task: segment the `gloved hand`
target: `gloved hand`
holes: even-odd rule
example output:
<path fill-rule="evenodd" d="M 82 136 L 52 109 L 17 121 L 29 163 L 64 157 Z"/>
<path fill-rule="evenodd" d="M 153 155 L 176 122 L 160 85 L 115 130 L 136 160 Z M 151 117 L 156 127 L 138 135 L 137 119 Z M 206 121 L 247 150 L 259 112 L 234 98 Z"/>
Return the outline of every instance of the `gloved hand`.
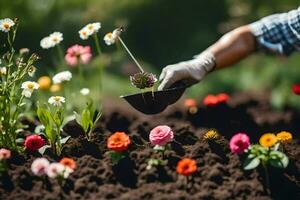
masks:
<path fill-rule="evenodd" d="M 213 54 L 209 52 L 203 52 L 203 53 L 195 57 L 194 59 L 167 66 L 163 69 L 159 79 L 161 83 L 158 88 L 158 90 L 163 90 L 168 88 L 173 84 L 178 81 L 182 81 L 188 86 L 190 86 L 202 80 L 205 75 L 214 69 L 216 64 L 215 62 L 215 58 Z"/>

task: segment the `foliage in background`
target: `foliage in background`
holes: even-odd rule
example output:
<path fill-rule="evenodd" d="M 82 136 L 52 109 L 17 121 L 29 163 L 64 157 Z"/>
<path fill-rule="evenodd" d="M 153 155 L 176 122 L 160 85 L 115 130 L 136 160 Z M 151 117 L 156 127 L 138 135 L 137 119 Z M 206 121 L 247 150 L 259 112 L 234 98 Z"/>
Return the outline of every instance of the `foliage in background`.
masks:
<path fill-rule="evenodd" d="M 222 34 L 238 26 L 255 21 L 262 17 L 273 13 L 286 11 L 298 7 L 298 0 L 267 0 L 263 1 L 257 0 L 213 0 L 209 1 L 189 0 L 185 1 L 175 0 L 86 0 L 66 0 L 62 1 L 56 0 L 1 0 L 0 5 L 0 17 L 19 17 L 22 21 L 22 31 L 16 42 L 18 48 L 27 47 L 38 50 L 40 39 L 54 31 L 64 32 L 65 41 L 64 45 L 69 46 L 77 42 L 81 44 L 86 45 L 76 34 L 83 24 L 94 21 L 101 21 L 103 25 L 100 36 L 120 25 L 124 25 L 127 29 L 124 35 L 129 47 L 135 52 L 139 60 L 143 60 L 143 65 L 157 73 L 166 65 L 190 58 L 204 49 L 219 38 Z M 279 108 L 286 104 L 298 106 L 299 102 L 298 98 L 290 93 L 290 88 L 293 83 L 300 81 L 300 70 L 298 66 L 299 56 L 295 55 L 288 60 L 279 59 L 275 56 L 255 55 L 240 63 L 236 67 L 212 74 L 201 83 L 188 91 L 188 95 L 195 97 L 202 97 L 208 93 L 231 92 L 238 90 L 270 90 L 272 98 L 272 104 Z M 90 65 L 94 66 L 104 61 L 108 72 L 104 78 L 104 82 L 108 81 L 104 93 L 108 95 L 118 96 L 134 91 L 130 86 L 126 75 L 133 74 L 132 65 L 127 56 L 121 53 L 107 54 L 114 51 L 114 47 L 105 47 L 103 56 Z M 42 59 L 39 75 L 51 72 L 58 62 L 52 62 L 52 57 L 40 48 L 38 52 Z M 89 81 L 92 86 L 97 82 L 97 76 L 91 74 Z M 105 42 L 100 38 L 102 45 Z"/>

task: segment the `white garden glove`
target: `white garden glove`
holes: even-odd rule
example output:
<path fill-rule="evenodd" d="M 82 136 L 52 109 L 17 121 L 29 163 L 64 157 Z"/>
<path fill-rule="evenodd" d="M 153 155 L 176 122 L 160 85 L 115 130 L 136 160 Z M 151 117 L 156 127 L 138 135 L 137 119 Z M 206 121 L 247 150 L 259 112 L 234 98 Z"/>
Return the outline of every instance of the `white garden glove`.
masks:
<path fill-rule="evenodd" d="M 194 59 L 167 66 L 163 69 L 159 79 L 161 83 L 158 88 L 158 90 L 163 90 L 168 88 L 173 84 L 178 81 L 182 81 L 188 86 L 190 86 L 202 80 L 204 76 L 214 69 L 216 64 L 214 55 L 212 53 L 208 52 L 204 52 L 199 55 L 195 56 Z"/>

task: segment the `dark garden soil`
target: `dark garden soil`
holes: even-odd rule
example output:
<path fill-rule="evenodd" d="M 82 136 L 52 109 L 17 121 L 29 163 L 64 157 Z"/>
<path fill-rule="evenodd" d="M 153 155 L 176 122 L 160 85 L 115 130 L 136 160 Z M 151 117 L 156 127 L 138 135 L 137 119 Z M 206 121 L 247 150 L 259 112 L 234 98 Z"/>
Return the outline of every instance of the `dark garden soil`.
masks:
<path fill-rule="evenodd" d="M 163 114 L 151 116 L 145 116 L 134 111 L 125 103 L 110 101 L 106 102 L 104 116 L 93 134 L 94 143 L 89 143 L 83 137 L 81 131 L 75 122 L 69 123 L 64 129 L 66 133 L 72 136 L 63 151 L 63 156 L 73 157 L 77 162 L 78 167 L 62 187 L 57 184 L 55 180 L 42 179 L 35 176 L 31 173 L 30 166 L 32 162 L 37 155 L 29 154 L 25 157 L 14 155 L 10 161 L 8 173 L 0 176 L 0 199 L 89 199 L 178 199 L 264 199 L 300 199 L 300 114 L 288 108 L 282 113 L 270 109 L 267 95 L 249 94 L 237 94 L 225 105 L 209 108 L 201 105 L 197 114 L 193 115 L 188 114 L 184 108 L 182 101 L 167 110 Z M 261 134 L 268 132 L 277 132 L 285 130 L 292 132 L 295 139 L 292 143 L 284 146 L 285 152 L 290 157 L 290 164 L 286 170 L 270 169 L 271 196 L 267 195 L 264 186 L 264 176 L 261 169 L 249 171 L 243 171 L 241 166 L 243 158 L 230 153 L 228 147 L 228 139 L 237 132 L 246 132 L 250 137 L 253 143 L 257 142 Z M 165 124 L 171 126 L 175 134 L 175 141 L 171 143 L 171 150 L 167 150 L 165 155 L 168 161 L 166 166 L 146 170 L 147 160 L 157 156 L 153 151 L 149 143 L 148 136 L 151 129 L 160 124 Z M 107 153 L 106 140 L 114 131 L 123 131 L 130 135 L 132 141 L 126 158 L 120 161 L 118 165 L 113 166 Z M 197 160 L 198 170 L 192 179 L 188 180 L 184 177 L 178 176 L 175 169 L 178 161 L 184 157 L 190 157 Z M 217 143 L 209 144 L 203 140 L 203 134 L 210 128 L 218 130 L 222 137 Z M 54 160 L 59 160 L 48 152 L 47 159 Z"/>

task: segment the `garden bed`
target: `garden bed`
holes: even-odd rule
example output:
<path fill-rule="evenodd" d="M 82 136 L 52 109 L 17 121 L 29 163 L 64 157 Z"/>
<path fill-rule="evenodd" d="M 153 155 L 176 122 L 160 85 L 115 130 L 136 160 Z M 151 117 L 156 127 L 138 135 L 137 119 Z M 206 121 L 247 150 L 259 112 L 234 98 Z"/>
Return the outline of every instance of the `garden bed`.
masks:
<path fill-rule="evenodd" d="M 288 109 L 283 113 L 279 113 L 270 109 L 267 95 L 251 94 L 237 94 L 232 97 L 227 104 L 220 105 L 211 108 L 201 105 L 197 114 L 188 114 L 184 108 L 182 101 L 167 110 L 162 114 L 151 116 L 146 116 L 134 111 L 125 103 L 115 102 L 111 99 L 104 104 L 104 114 L 93 135 L 93 143 L 87 142 L 80 128 L 73 122 L 69 123 L 63 130 L 72 137 L 65 146 L 62 155 L 76 159 L 77 168 L 63 186 L 59 186 L 55 180 L 34 176 L 30 169 L 31 163 L 40 154 L 29 154 L 25 157 L 14 154 L 9 161 L 9 170 L 6 174 L 2 174 L 0 180 L 0 199 L 132 199 L 269 199 L 300 199 L 300 142 L 299 138 L 300 126 L 300 114 Z M 278 132 L 282 130 L 290 131 L 294 136 L 294 140 L 284 146 L 285 152 L 291 160 L 288 168 L 283 170 L 270 168 L 270 174 L 271 196 L 267 195 L 264 186 L 264 176 L 261 169 L 248 171 L 242 169 L 242 157 L 231 153 L 228 147 L 228 141 L 235 132 L 245 132 L 251 137 L 251 142 L 255 143 L 262 134 L 268 132 Z M 166 151 L 165 155 L 168 161 L 168 165 L 146 170 L 148 159 L 156 156 L 149 142 L 149 133 L 152 128 L 160 124 L 165 124 L 173 128 L 175 139 L 171 144 L 171 149 Z M 117 165 L 113 166 L 107 151 L 106 141 L 109 136 L 116 131 L 124 131 L 129 135 L 132 141 L 128 151 L 128 157 L 120 161 Z M 184 157 L 190 157 L 197 161 L 198 169 L 191 180 L 187 181 L 186 177 L 179 176 L 176 171 L 177 162 Z M 219 144 L 215 143 L 208 144 L 203 138 L 203 134 L 210 128 L 216 129 L 222 136 Z M 48 153 L 45 157 L 52 161 L 60 159 Z"/>

